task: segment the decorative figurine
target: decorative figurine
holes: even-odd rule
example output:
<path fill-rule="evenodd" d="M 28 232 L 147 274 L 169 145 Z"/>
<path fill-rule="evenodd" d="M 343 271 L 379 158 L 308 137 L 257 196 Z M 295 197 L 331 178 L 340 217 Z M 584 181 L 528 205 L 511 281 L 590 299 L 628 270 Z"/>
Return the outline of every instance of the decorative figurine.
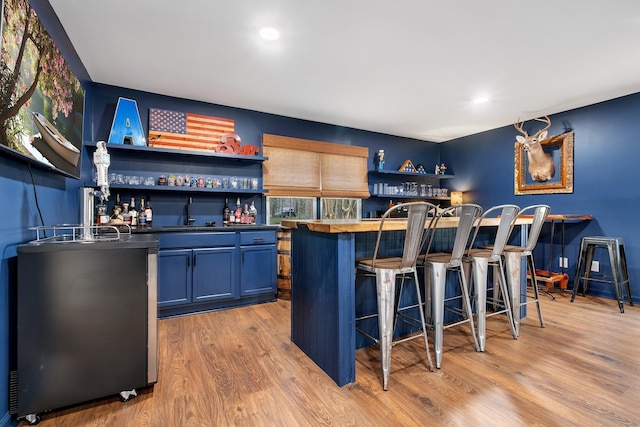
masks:
<path fill-rule="evenodd" d="M 379 170 L 383 170 L 384 168 L 384 150 L 379 150 L 377 156 L 377 169 Z"/>
<path fill-rule="evenodd" d="M 437 163 L 435 166 L 435 172 L 434 172 L 436 175 L 440 174 L 440 167 Z"/>
<path fill-rule="evenodd" d="M 447 168 L 445 164 L 443 162 L 439 167 L 440 174 L 443 174 L 444 175 Z"/>

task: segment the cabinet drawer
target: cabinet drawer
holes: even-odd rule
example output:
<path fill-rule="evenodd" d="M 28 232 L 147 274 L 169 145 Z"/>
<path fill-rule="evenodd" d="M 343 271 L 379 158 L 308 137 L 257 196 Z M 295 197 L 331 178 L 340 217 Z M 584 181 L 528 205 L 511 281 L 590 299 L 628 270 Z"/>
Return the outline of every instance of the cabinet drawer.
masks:
<path fill-rule="evenodd" d="M 160 235 L 159 243 L 160 249 L 175 248 L 218 247 L 225 246 L 236 246 L 236 232 L 223 232 L 217 233 L 213 233 L 166 233 Z"/>
<path fill-rule="evenodd" d="M 240 233 L 240 245 L 265 244 L 272 244 L 276 243 L 276 234 L 275 230 L 273 231 L 244 231 Z"/>

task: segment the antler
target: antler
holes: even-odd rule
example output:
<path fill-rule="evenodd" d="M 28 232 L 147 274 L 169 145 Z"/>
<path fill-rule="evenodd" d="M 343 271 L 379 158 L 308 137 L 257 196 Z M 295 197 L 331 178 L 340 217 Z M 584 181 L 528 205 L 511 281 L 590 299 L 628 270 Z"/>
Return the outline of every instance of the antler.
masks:
<path fill-rule="evenodd" d="M 537 118 L 534 120 L 548 124 L 542 129 L 537 131 L 535 135 L 536 137 L 543 132 L 550 128 L 551 124 L 551 120 L 547 117 L 549 116 L 545 116 L 543 119 Z"/>
<path fill-rule="evenodd" d="M 536 138 L 543 132 L 550 128 L 551 124 L 551 120 L 546 116 L 543 118 L 537 118 L 534 120 L 542 122 L 547 124 L 544 128 L 539 130 L 535 133 L 534 138 Z M 523 129 L 524 121 L 520 121 L 520 117 L 514 124 L 514 127 L 527 138 L 529 137 L 528 133 Z"/>
<path fill-rule="evenodd" d="M 521 133 L 526 137 L 524 138 L 528 137 L 528 136 L 527 132 L 523 130 L 524 121 L 520 121 L 520 117 L 518 117 L 518 120 L 514 123 L 514 127 Z"/>

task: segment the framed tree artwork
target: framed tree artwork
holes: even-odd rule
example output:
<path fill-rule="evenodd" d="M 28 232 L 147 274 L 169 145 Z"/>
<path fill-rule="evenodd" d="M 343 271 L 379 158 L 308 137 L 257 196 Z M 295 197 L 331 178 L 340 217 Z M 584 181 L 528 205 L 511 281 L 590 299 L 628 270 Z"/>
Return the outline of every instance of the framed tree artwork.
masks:
<path fill-rule="evenodd" d="M 49 169 L 70 177 L 78 178 L 80 174 L 84 93 L 81 84 L 27 0 L 4 0 L 2 9 L 0 59 L 0 152 L 44 169 Z"/>

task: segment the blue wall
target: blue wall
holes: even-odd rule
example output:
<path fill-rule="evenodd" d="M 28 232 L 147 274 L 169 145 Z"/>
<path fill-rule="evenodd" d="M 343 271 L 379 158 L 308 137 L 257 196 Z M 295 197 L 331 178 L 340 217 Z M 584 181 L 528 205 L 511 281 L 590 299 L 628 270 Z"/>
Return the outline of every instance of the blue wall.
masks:
<path fill-rule="evenodd" d="M 553 123 L 548 135 L 557 135 L 569 131 L 574 131 L 574 190 L 573 194 L 514 195 L 514 146 L 516 131 L 512 125 L 448 142 L 442 145 L 441 158 L 449 166 L 455 178 L 448 182 L 451 188 L 465 191 L 465 201 L 478 203 L 485 207 L 501 203 L 513 203 L 523 206 L 539 203 L 550 204 L 553 213 L 593 214 L 593 221 L 566 225 L 565 256 L 569 258 L 568 272 L 573 281 L 581 237 L 602 235 L 624 237 L 632 294 L 638 301 L 640 297 L 640 228 L 635 223 L 640 204 L 640 194 L 635 185 L 640 179 L 640 169 L 638 165 L 640 125 L 640 93 L 549 116 Z M 536 266 L 548 270 L 550 251 L 548 227 L 540 241 L 541 245 L 536 252 Z M 561 226 L 557 225 L 553 249 L 553 271 L 559 271 L 558 264 L 561 248 Z M 612 285 L 592 283 L 589 292 L 614 298 Z M 608 254 L 597 250 L 595 259 L 601 262 L 601 273 L 609 271 Z"/>

